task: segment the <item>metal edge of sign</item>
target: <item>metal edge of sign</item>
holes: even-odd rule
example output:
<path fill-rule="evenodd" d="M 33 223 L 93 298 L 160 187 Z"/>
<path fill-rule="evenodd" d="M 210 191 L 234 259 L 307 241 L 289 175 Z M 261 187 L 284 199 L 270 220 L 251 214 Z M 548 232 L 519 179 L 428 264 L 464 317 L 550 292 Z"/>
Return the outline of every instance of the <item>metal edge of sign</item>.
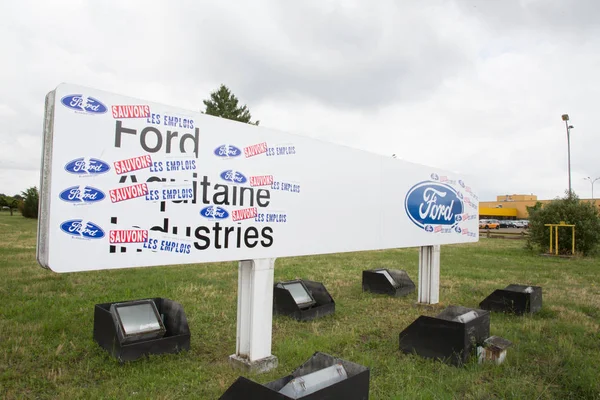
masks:
<path fill-rule="evenodd" d="M 41 267 L 50 269 L 48 249 L 49 249 L 49 228 L 51 193 L 51 176 L 54 115 L 56 90 L 52 90 L 46 95 L 43 127 L 41 167 L 38 212 L 38 221 L 37 244 L 36 258 Z"/>

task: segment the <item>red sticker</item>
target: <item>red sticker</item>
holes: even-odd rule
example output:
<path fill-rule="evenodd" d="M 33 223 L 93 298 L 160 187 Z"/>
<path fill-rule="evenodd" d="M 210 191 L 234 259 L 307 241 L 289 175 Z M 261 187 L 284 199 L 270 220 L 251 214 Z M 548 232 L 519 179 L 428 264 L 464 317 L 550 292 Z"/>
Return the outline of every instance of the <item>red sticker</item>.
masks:
<path fill-rule="evenodd" d="M 148 230 L 111 230 L 109 233 L 109 241 L 111 244 L 118 243 L 142 243 L 148 240 Z"/>
<path fill-rule="evenodd" d="M 112 111 L 113 118 L 117 119 L 124 118 L 148 118 L 150 115 L 150 109 L 149 105 L 115 105 L 111 107 Z"/>
<path fill-rule="evenodd" d="M 253 145 L 244 148 L 244 153 L 246 158 L 247 158 L 261 154 L 266 153 L 267 151 L 267 144 L 268 143 L 265 142 Z"/>
<path fill-rule="evenodd" d="M 113 203 L 144 196 L 148 195 L 148 187 L 146 183 L 139 184 L 110 190 L 109 193 L 110 198 Z"/>
<path fill-rule="evenodd" d="M 239 210 L 236 210 L 232 211 L 232 219 L 233 221 L 237 221 L 246 219 L 255 218 L 257 214 L 257 209 L 256 207 L 252 207 L 250 208 L 243 209 Z"/>
<path fill-rule="evenodd" d="M 152 165 L 152 159 L 150 155 L 145 155 L 143 156 L 135 157 L 128 159 L 114 162 L 114 166 L 116 174 L 122 174 L 134 171 L 143 169 L 148 168 Z"/>
<path fill-rule="evenodd" d="M 263 186 L 272 185 L 274 180 L 273 175 L 265 175 L 261 176 L 252 176 L 249 178 L 251 187 L 252 186 Z"/>

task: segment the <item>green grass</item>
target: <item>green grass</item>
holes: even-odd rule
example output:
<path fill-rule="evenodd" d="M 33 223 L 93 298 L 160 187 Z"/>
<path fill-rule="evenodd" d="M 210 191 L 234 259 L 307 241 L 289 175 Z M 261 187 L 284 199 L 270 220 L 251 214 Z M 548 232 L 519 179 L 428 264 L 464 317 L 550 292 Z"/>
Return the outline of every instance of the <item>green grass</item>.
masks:
<path fill-rule="evenodd" d="M 361 271 L 366 268 L 385 267 L 406 269 L 416 283 L 418 256 L 416 248 L 282 259 L 276 261 L 275 280 L 305 278 L 324 282 L 336 302 L 336 314 L 304 324 L 285 317 L 275 317 L 273 323 L 273 354 L 279 357 L 279 368 L 264 374 L 246 376 L 262 384 L 286 375 L 318 350 L 371 367 L 370 399 L 473 399 L 506 398 L 565 399 L 600 398 L 600 259 L 558 259 L 541 257 L 524 249 L 522 240 L 481 239 L 477 244 L 442 246 L 440 303 L 434 306 L 417 306 L 415 293 L 403 298 L 393 298 L 361 292 Z M 228 356 L 235 352 L 237 263 L 205 264 L 60 274 L 40 268 L 35 259 L 36 222 L 2 212 L 0 219 L 0 397 L 4 399 L 130 399 L 217 399 L 240 374 L 228 366 Z M 494 313 L 491 318 L 491 333 L 514 341 L 505 363 L 498 365 L 470 363 L 460 368 L 400 353 L 398 349 L 398 334 L 421 314 L 434 315 L 451 303 L 474 307 L 493 290 L 510 283 L 536 284 L 543 287 L 543 311 L 532 316 L 519 317 Z M 192 334 L 191 351 L 175 355 L 155 356 L 121 365 L 95 344 L 92 338 L 94 304 L 145 297 L 168 297 L 183 304 Z"/>

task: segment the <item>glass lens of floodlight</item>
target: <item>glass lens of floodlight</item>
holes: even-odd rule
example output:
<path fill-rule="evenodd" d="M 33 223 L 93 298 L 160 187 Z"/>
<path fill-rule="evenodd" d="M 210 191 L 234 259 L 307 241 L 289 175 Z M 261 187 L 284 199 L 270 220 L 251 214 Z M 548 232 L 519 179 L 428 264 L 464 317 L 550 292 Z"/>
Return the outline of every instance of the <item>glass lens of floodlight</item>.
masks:
<path fill-rule="evenodd" d="M 287 384 L 278 392 L 294 399 L 298 399 L 341 381 L 347 379 L 347 374 L 344 368 L 341 364 L 336 364 L 294 379 L 287 383 Z"/>
<path fill-rule="evenodd" d="M 125 336 L 126 335 L 132 335 L 142 333 L 155 331 L 160 329 L 160 324 L 150 303 L 144 303 L 140 304 L 119 306 L 117 312 L 122 323 Z"/>
<path fill-rule="evenodd" d="M 301 282 L 295 282 L 293 283 L 285 284 L 285 287 L 290 293 L 298 305 L 299 304 L 303 304 L 312 302 L 312 299 L 310 295 L 304 287 Z"/>
<path fill-rule="evenodd" d="M 375 272 L 382 274 L 383 274 L 392 285 L 396 285 L 396 283 L 394 279 L 391 276 L 387 270 L 376 270 Z"/>
<path fill-rule="evenodd" d="M 469 311 L 469 312 L 459 315 L 456 318 L 455 316 L 455 320 L 462 323 L 466 323 L 477 318 L 478 316 L 478 314 L 474 311 Z"/>

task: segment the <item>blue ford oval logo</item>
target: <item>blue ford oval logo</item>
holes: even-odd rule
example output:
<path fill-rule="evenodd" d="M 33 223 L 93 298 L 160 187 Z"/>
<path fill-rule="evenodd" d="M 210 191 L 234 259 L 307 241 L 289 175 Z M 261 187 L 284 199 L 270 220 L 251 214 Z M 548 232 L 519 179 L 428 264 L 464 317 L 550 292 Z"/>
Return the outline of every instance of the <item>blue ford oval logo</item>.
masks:
<path fill-rule="evenodd" d="M 233 145 L 224 144 L 214 149 L 214 154 L 219 157 L 236 157 L 240 155 L 241 155 L 241 150 Z"/>
<path fill-rule="evenodd" d="M 440 225 L 455 225 L 455 216 L 463 213 L 464 209 L 463 201 L 457 196 L 457 192 L 450 186 L 445 184 L 434 182 L 426 181 L 417 184 L 410 189 L 407 194 L 405 200 L 405 209 L 410 219 L 418 226 L 425 229 L 425 225 L 435 224 Z"/>
<path fill-rule="evenodd" d="M 218 206 L 211 205 L 204 208 L 200 211 L 200 215 L 201 215 L 206 218 L 213 219 L 225 219 L 229 217 L 229 213 L 223 208 Z"/>
<path fill-rule="evenodd" d="M 67 163 L 64 167 L 66 171 L 77 175 L 81 175 L 100 174 L 108 172 L 110 168 L 109 164 L 101 160 L 95 158 L 91 158 L 87 160 L 82 157 L 73 160 Z"/>
<path fill-rule="evenodd" d="M 88 186 L 83 187 L 81 186 L 74 186 L 68 188 L 61 192 L 59 196 L 61 200 L 68 202 L 75 203 L 88 203 L 99 202 L 105 198 L 105 194 L 101 190 Z"/>
<path fill-rule="evenodd" d="M 60 229 L 64 232 L 68 234 L 76 237 L 80 237 L 88 239 L 102 239 L 105 235 L 104 231 L 97 225 L 87 220 L 84 225 L 83 219 L 75 219 L 73 220 L 69 220 L 64 222 L 60 225 Z"/>
<path fill-rule="evenodd" d="M 234 183 L 243 184 L 243 183 L 247 182 L 247 178 L 241 173 L 237 171 L 230 170 L 226 170 L 221 173 L 220 176 L 223 180 Z"/>
<path fill-rule="evenodd" d="M 85 96 L 81 94 L 74 94 L 65 96 L 61 99 L 61 103 L 65 106 L 71 109 L 82 112 L 90 114 L 102 114 L 107 112 L 107 107 L 101 102 L 93 97 Z"/>

